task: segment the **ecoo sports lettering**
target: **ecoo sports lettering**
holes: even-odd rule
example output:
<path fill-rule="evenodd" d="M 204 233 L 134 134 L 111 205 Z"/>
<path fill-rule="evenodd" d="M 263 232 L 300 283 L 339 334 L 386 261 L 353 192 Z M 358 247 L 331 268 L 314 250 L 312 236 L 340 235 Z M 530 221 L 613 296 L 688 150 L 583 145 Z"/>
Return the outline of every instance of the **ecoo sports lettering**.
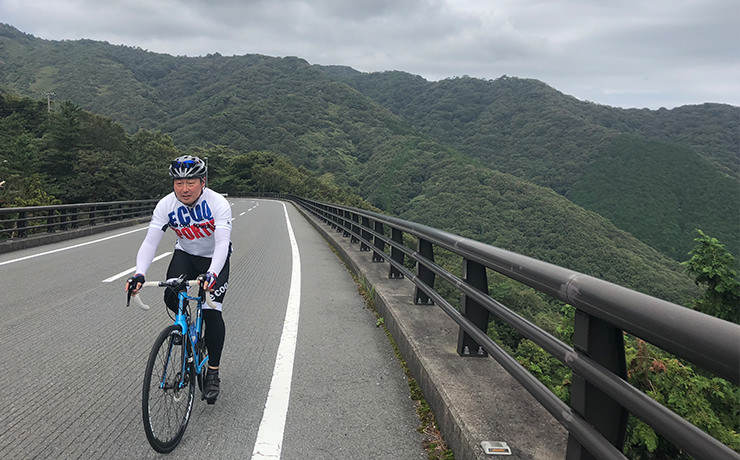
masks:
<path fill-rule="evenodd" d="M 210 207 L 205 199 L 192 207 L 181 206 L 168 214 L 168 224 L 179 237 L 190 240 L 194 240 L 212 235 L 215 228 L 215 222 Z"/>

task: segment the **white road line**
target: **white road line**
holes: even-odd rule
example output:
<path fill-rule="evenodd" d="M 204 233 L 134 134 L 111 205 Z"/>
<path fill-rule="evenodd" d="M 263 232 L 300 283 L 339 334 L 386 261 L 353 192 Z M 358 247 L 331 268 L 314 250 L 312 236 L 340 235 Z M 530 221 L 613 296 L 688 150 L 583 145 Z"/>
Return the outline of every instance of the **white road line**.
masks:
<path fill-rule="evenodd" d="M 135 266 L 127 270 L 119 273 L 102 281 L 102 282 L 107 283 L 114 281 L 126 275 L 135 271 L 136 267 Z M 171 252 L 166 252 L 154 258 L 152 262 L 155 262 L 173 253 Z"/>
<path fill-rule="evenodd" d="M 0 262 L 0 266 L 47 255 L 71 249 L 73 249 L 100 242 L 115 238 L 133 233 L 144 230 L 147 230 L 147 227 L 142 228 L 126 232 L 114 235 L 104 238 L 83 243 L 75 245 L 65 247 L 54 250 L 44 252 L 23 257 L 2 262 Z"/>
<path fill-rule="evenodd" d="M 251 460 L 266 459 L 280 460 L 283 437 L 288 409 L 298 328 L 300 305 L 301 279 L 300 255 L 296 241 L 285 204 L 281 203 L 283 205 L 292 252 L 292 261 L 291 282 L 284 324 L 271 383 Z"/>

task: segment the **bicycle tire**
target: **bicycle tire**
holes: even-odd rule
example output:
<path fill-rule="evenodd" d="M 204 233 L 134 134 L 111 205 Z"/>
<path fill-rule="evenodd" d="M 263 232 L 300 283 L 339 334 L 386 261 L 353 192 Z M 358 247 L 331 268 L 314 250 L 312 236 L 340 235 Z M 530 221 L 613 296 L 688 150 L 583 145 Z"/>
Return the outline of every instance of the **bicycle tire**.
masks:
<path fill-rule="evenodd" d="M 173 325 L 164 329 L 157 338 L 151 350 L 144 376 L 142 391 L 142 417 L 147 439 L 154 450 L 161 453 L 171 452 L 180 442 L 187 427 L 193 406 L 195 378 L 192 364 L 182 365 L 188 355 L 186 351 L 187 341 L 178 326 Z M 180 344 L 174 344 L 175 336 L 180 338 Z M 180 379 L 184 368 L 185 371 L 184 379 Z"/>

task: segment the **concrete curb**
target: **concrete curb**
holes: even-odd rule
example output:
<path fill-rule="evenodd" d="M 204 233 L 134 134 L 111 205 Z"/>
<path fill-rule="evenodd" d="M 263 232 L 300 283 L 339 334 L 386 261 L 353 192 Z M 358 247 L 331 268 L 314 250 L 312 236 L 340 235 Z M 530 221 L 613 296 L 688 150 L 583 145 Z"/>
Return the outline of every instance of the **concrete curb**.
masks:
<path fill-rule="evenodd" d="M 304 216 L 325 238 L 351 270 L 364 279 L 373 290 L 375 305 L 424 394 L 434 413 L 445 440 L 454 453 L 456 460 L 480 460 L 496 458 L 547 460 L 565 458 L 567 431 L 492 358 L 462 358 L 456 353 L 458 327 L 440 308 L 428 305 L 414 305 L 412 296 L 415 288 L 409 280 L 388 279 L 389 267 L 387 263 L 372 263 L 372 252 L 361 252 L 358 244 L 353 245 L 328 225 L 296 206 Z M 505 457 L 486 455 L 481 446 L 481 441 L 504 441 L 511 449 L 513 455 Z"/>

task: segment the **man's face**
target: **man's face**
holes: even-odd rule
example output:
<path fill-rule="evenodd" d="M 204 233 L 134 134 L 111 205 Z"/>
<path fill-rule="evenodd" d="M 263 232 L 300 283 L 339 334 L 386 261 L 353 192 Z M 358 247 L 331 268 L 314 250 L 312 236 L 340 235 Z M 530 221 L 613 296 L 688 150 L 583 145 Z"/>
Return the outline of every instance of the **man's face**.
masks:
<path fill-rule="evenodd" d="M 199 178 L 188 178 L 186 179 L 175 179 L 173 183 L 174 191 L 178 199 L 184 204 L 190 206 L 196 202 L 202 191 L 205 181 Z"/>

